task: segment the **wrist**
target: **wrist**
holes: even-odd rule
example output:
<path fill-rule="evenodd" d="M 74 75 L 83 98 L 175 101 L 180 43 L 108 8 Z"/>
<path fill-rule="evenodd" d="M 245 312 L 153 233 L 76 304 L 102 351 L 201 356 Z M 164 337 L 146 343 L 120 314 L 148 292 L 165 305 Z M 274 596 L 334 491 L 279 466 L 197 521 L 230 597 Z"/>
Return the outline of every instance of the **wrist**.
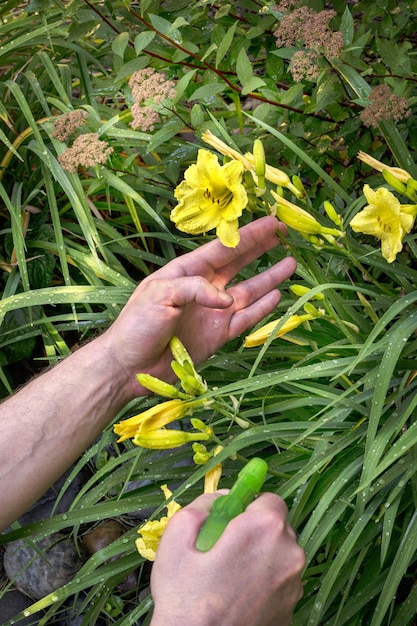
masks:
<path fill-rule="evenodd" d="M 102 334 L 80 349 L 80 355 L 85 368 L 89 369 L 91 377 L 96 380 L 98 385 L 105 393 L 104 397 L 108 399 L 117 411 L 121 409 L 138 394 L 133 391 L 135 380 L 135 376 L 131 374 L 121 361 L 119 356 L 116 352 L 112 342 L 108 340 L 106 332 Z M 77 352 L 72 356 L 77 357 Z"/>

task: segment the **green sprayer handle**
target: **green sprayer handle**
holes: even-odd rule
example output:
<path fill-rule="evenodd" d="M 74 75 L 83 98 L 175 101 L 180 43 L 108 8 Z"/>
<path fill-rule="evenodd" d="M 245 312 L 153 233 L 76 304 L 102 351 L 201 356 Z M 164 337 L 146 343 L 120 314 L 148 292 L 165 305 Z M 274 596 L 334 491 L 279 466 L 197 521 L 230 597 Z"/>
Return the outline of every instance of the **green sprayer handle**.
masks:
<path fill-rule="evenodd" d="M 227 525 L 233 518 L 242 513 L 259 492 L 265 479 L 268 467 L 265 461 L 259 458 L 253 458 L 243 467 L 239 473 L 236 481 L 227 495 L 219 496 L 214 502 L 208 517 L 203 524 L 198 535 L 196 542 L 196 548 L 200 551 L 204 552 L 210 550 L 221 536 Z"/>

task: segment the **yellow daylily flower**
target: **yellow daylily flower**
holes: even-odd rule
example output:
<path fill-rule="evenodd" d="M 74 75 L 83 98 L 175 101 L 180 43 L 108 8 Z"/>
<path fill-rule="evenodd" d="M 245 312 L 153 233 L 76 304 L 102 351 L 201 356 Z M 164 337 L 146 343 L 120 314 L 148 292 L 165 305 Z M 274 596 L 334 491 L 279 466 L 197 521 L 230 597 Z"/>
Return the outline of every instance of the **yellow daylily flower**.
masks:
<path fill-rule="evenodd" d="M 244 343 L 244 347 L 247 348 L 255 347 L 264 344 L 268 339 L 276 327 L 279 320 L 275 320 L 263 326 L 246 337 Z M 307 313 L 300 315 L 291 315 L 288 319 L 274 334 L 274 339 L 278 338 L 292 331 L 303 323 L 318 316 Z"/>
<path fill-rule="evenodd" d="M 415 219 L 415 215 L 409 213 L 410 205 L 404 205 L 405 210 L 402 210 L 402 206 L 397 198 L 388 189 L 381 187 L 375 191 L 371 189 L 369 185 L 364 185 L 363 192 L 369 204 L 365 206 L 363 210 L 356 214 L 350 223 L 351 228 L 356 232 L 372 235 L 381 240 L 381 250 L 382 254 L 388 263 L 392 263 L 402 248 L 402 241 L 405 235 L 411 231 Z"/>
<path fill-rule="evenodd" d="M 139 553 L 139 554 L 148 560 L 153 561 L 155 560 L 157 550 L 160 540 L 169 520 L 182 506 L 173 500 L 166 505 L 167 509 L 167 515 L 158 520 L 148 521 L 138 530 L 138 534 L 143 535 L 134 542 Z M 172 492 L 168 489 L 167 485 L 162 485 L 161 488 L 167 501 L 172 496 Z"/>
<path fill-rule="evenodd" d="M 121 442 L 129 438 L 135 437 L 137 434 L 152 431 L 160 428 L 174 421 L 192 413 L 192 405 L 184 402 L 180 399 L 173 399 L 154 406 L 143 412 L 116 424 L 113 427 L 114 432 L 121 437 L 116 441 Z"/>
<path fill-rule="evenodd" d="M 143 433 L 140 432 L 133 437 L 133 443 L 139 447 L 143 447 L 149 449 L 157 449 L 159 450 L 180 447 L 190 442 L 201 441 L 206 441 L 210 439 L 211 435 L 209 432 L 201 432 L 197 433 L 171 429 L 162 428 L 155 430 L 147 431 Z"/>
<path fill-rule="evenodd" d="M 248 200 L 246 190 L 242 183 L 244 167 L 241 162 L 234 160 L 221 166 L 215 154 L 200 148 L 196 164 L 191 165 L 185 172 L 184 179 L 175 189 L 174 194 L 179 203 L 172 211 L 170 217 L 179 230 L 191 234 L 202 234 L 215 228 L 220 241 L 227 247 L 235 247 L 239 244 L 238 220 L 247 204 Z"/>
<path fill-rule="evenodd" d="M 376 170 L 382 173 L 384 170 L 389 172 L 395 176 L 395 178 L 401 182 L 406 183 L 412 176 L 405 170 L 401 168 L 389 166 L 371 156 L 363 151 L 359 151 L 357 158 Z"/>
<path fill-rule="evenodd" d="M 278 195 L 271 189 L 271 193 L 277 202 L 276 213 L 277 217 L 285 223 L 289 227 L 305 235 L 317 235 L 344 236 L 343 232 L 339 230 L 322 226 L 311 214 Z"/>

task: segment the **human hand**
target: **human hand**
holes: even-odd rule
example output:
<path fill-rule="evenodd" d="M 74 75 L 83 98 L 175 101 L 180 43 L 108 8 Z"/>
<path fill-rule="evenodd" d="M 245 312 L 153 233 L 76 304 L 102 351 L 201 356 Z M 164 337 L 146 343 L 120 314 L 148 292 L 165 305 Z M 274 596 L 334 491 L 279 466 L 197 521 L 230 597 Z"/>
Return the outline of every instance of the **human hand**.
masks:
<path fill-rule="evenodd" d="M 287 521 L 287 508 L 282 499 L 272 493 L 264 493 L 247 507 L 246 511 L 230 521 L 224 532 L 213 547 L 207 552 L 199 552 L 194 545 L 200 528 L 218 494 L 204 494 L 176 513 L 170 520 L 159 545 L 151 576 L 151 590 L 155 606 L 151 626 L 169 625 L 210 626 L 217 623 L 223 626 L 253 626 L 259 624 L 263 626 L 289 626 L 295 605 L 302 596 L 301 574 L 305 564 L 305 554 L 296 542 L 296 536 Z"/>
<path fill-rule="evenodd" d="M 169 382 L 175 378 L 170 367 L 172 357 L 168 343 L 174 334 L 182 341 L 194 362 L 199 363 L 205 360 L 228 341 L 237 336 L 260 321 L 277 306 L 281 294 L 275 287 L 291 276 L 296 266 L 295 260 L 289 256 L 267 270 L 249 279 L 232 286 L 226 287 L 242 268 L 279 243 L 277 231 L 287 232 L 285 226 L 271 215 L 257 220 L 240 229 L 240 244 L 234 249 L 223 246 L 219 240 L 212 241 L 191 252 L 177 258 L 142 281 L 133 294 L 117 319 L 102 337 L 110 348 L 113 363 L 124 369 L 128 381 L 126 393 L 129 399 L 148 392 L 136 382 L 136 373 L 148 373 Z"/>

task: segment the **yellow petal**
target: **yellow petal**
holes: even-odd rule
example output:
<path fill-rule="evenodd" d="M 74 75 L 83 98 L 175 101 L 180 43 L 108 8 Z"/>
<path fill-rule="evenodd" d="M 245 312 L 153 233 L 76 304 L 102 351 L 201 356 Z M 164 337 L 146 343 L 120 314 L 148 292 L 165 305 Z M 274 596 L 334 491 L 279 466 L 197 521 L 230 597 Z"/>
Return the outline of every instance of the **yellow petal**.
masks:
<path fill-rule="evenodd" d="M 136 540 L 135 544 L 138 551 L 141 555 L 148 560 L 153 561 L 155 560 L 157 550 L 160 540 L 168 522 L 168 517 L 163 517 L 161 520 L 149 521 L 137 532 L 143 536 Z"/>
<path fill-rule="evenodd" d="M 169 520 L 182 506 L 173 500 L 167 504 L 168 514 L 159 520 L 152 520 L 145 523 L 142 527 L 138 529 L 138 534 L 143 535 L 136 540 L 136 548 L 141 555 L 148 560 L 154 561 L 160 540 Z M 167 501 L 172 495 L 166 484 L 161 486 L 163 493 Z"/>
<path fill-rule="evenodd" d="M 145 411 L 128 419 L 114 425 L 113 429 L 116 434 L 120 436 L 118 443 L 126 439 L 134 436 L 139 433 L 150 431 L 160 428 L 192 412 L 191 406 L 185 403 L 180 399 L 174 399 L 156 405 Z"/>
<path fill-rule="evenodd" d="M 392 263 L 396 258 L 397 254 L 402 250 L 402 244 L 401 240 L 395 237 L 389 235 L 381 237 L 381 252 L 383 256 L 387 261 L 388 263 Z"/>
<path fill-rule="evenodd" d="M 168 519 L 172 517 L 174 513 L 181 509 L 181 505 L 176 502 L 175 500 L 172 500 L 167 504 L 166 505 L 168 513 Z M 169 500 L 173 494 L 172 493 L 169 489 L 166 484 L 165 484 L 160 487 L 163 492 L 166 500 Z"/>
<path fill-rule="evenodd" d="M 234 248 L 238 245 L 240 240 L 239 229 L 239 225 L 238 220 L 231 221 L 221 220 L 216 229 L 216 233 L 223 245 L 227 247 Z"/>
<path fill-rule="evenodd" d="M 222 465 L 223 464 L 219 463 L 210 470 L 205 474 L 204 489 L 204 493 L 214 493 L 218 490 L 218 485 L 222 475 Z M 224 449 L 222 445 L 217 445 L 212 455 L 215 456 Z"/>

